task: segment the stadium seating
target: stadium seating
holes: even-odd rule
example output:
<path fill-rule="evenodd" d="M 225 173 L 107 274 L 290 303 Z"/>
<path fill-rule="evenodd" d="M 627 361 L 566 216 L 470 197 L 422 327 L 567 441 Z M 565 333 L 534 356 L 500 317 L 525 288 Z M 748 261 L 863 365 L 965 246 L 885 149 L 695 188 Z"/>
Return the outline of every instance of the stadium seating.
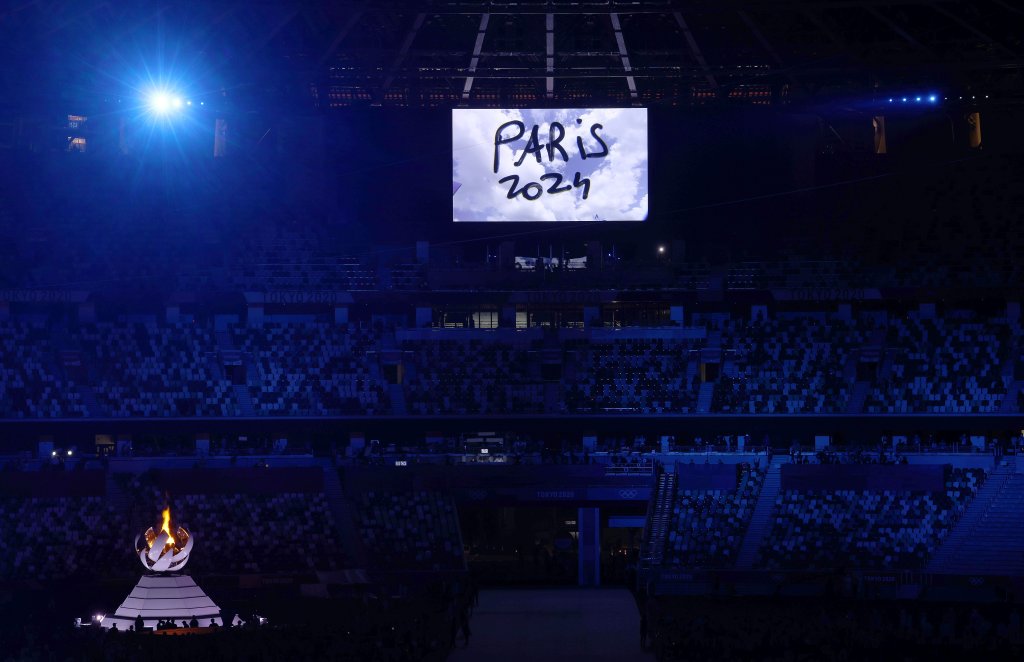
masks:
<path fill-rule="evenodd" d="M 854 324 L 835 319 L 826 321 L 802 317 L 794 319 L 772 320 L 751 323 L 731 322 L 725 325 L 722 335 L 722 347 L 735 356 L 734 375 L 727 375 L 715 385 L 713 410 L 719 412 L 772 414 L 835 413 L 844 411 L 848 401 L 850 384 L 843 376 L 843 370 L 855 346 L 864 340 L 863 330 Z"/>
<path fill-rule="evenodd" d="M 242 412 L 234 400 L 230 382 L 214 375 L 214 365 L 207 354 L 215 347 L 211 332 L 201 327 L 187 324 L 161 325 L 152 322 L 142 323 L 120 322 L 81 326 L 77 338 L 85 356 L 95 368 L 97 376 L 93 383 L 100 406 L 112 416 L 151 417 L 202 416 L 237 416 Z"/>
<path fill-rule="evenodd" d="M 14 418 L 53 418 L 80 417 L 86 414 L 81 401 L 81 395 L 75 388 L 74 380 L 60 377 L 56 364 L 56 356 L 47 326 L 42 323 L 8 322 L 0 325 L 0 405 Z"/>
<path fill-rule="evenodd" d="M 375 374 L 366 356 L 375 341 L 372 332 L 353 325 L 344 326 L 323 324 L 286 324 L 268 323 L 260 327 L 233 326 L 231 331 L 234 346 L 254 361 L 256 382 L 248 387 L 258 415 L 308 415 L 373 413 L 391 413 L 385 382 Z"/>
<path fill-rule="evenodd" d="M 675 566 L 710 568 L 729 567 L 734 563 L 764 480 L 764 471 L 747 466 L 742 471 L 737 488 L 733 490 L 695 490 L 680 487 L 677 492 L 667 544 L 666 563 Z"/>
<path fill-rule="evenodd" d="M 412 492 L 380 491 L 368 491 L 359 496 L 356 505 L 358 513 L 358 527 L 372 564 L 377 567 L 388 569 L 451 570 L 465 568 L 463 552 L 456 509 L 451 499 L 438 492 L 420 490 Z"/>
<path fill-rule="evenodd" d="M 922 569 L 978 490 L 986 475 L 981 469 L 950 469 L 944 494 L 893 490 L 869 491 L 808 491 L 784 490 L 778 495 L 772 528 L 760 551 L 758 567 L 771 569 L 825 569 L 839 567 L 852 567 L 876 569 Z"/>
<path fill-rule="evenodd" d="M 345 552 L 325 495 L 321 492 L 233 493 L 191 493 L 169 495 L 154 486 L 150 475 L 132 476 L 125 489 L 132 497 L 132 523 L 141 531 L 159 521 L 153 518 L 167 505 L 172 506 L 172 524 L 184 526 L 195 538 L 202 551 L 191 556 L 189 564 L 195 571 L 207 574 L 261 573 L 331 570 L 347 567 Z"/>
<path fill-rule="evenodd" d="M 77 498 L 28 498 L 0 497 L 0 580 L 17 580 L 28 579 L 44 581 L 101 576 L 117 571 L 110 559 L 130 559 L 129 541 L 123 536 L 127 523 L 123 515 L 112 509 L 104 497 L 93 496 Z M 121 571 L 132 567 L 124 564 Z"/>
<path fill-rule="evenodd" d="M 445 339 L 424 341 L 406 341 L 402 347 L 409 362 L 405 385 L 407 408 L 414 414 L 455 414 L 542 413 L 545 405 L 544 387 L 538 372 L 532 372 L 528 346 L 488 341 Z"/>
<path fill-rule="evenodd" d="M 688 351 L 694 346 L 686 342 L 676 341 L 627 339 L 613 342 L 574 343 L 571 348 L 576 351 L 578 370 L 576 378 L 567 385 L 565 396 L 565 406 L 568 411 L 584 413 L 602 413 L 606 412 L 691 413 L 696 411 L 696 399 L 699 388 L 696 375 L 687 378 Z"/>
<path fill-rule="evenodd" d="M 1014 337 L 1020 338 L 1020 328 L 999 318 L 984 323 L 969 316 L 929 319 L 912 316 L 906 320 L 894 319 L 889 324 L 887 346 L 896 353 L 888 367 L 888 374 L 871 389 L 866 402 L 866 410 L 873 413 L 898 413 L 919 412 L 940 413 L 997 412 L 1013 378 L 1000 372 L 1008 360 L 1007 343 Z"/>
<path fill-rule="evenodd" d="M 195 555 L 194 566 L 197 571 L 209 573 L 244 573 L 293 572 L 300 570 L 333 570 L 344 566 L 344 554 L 324 494 L 285 493 L 272 495 L 184 495 L 174 501 L 176 521 L 183 525 L 201 541 L 203 553 Z"/>
<path fill-rule="evenodd" d="M 209 321 L 160 322 L 148 316 L 74 325 L 36 320 L 0 321 L 0 415 L 10 418 L 137 417 L 141 418 L 415 414 L 683 414 L 992 413 L 1016 411 L 1019 385 L 1014 375 L 1024 337 L 1019 321 L 955 310 L 936 316 L 915 313 L 905 317 L 867 313 L 847 319 L 821 313 L 746 321 L 735 318 L 696 321 L 691 334 L 677 338 L 578 336 L 559 342 L 512 339 L 507 335 L 465 337 L 457 331 L 436 330 L 430 337 L 396 341 L 394 332 L 381 326 L 292 320 L 251 325 L 232 323 L 215 330 Z"/>

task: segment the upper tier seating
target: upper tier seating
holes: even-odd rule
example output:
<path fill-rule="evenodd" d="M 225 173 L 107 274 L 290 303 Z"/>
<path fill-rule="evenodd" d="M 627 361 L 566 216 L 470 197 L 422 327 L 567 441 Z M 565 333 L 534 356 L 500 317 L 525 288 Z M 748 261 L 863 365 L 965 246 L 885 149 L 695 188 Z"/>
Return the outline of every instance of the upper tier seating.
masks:
<path fill-rule="evenodd" d="M 687 377 L 688 352 L 694 345 L 680 341 L 627 339 L 622 341 L 612 341 L 588 343 L 574 343 L 577 359 L 577 376 L 566 386 L 565 405 L 568 412 L 595 413 L 620 411 L 688 413 L 696 411 L 696 397 L 699 387 L 697 374 Z"/>
<path fill-rule="evenodd" d="M 84 416 L 86 412 L 72 378 L 60 378 L 56 363 L 57 359 L 48 328 L 43 323 L 10 322 L 0 323 L 0 407 L 11 418 L 67 418 Z"/>
<path fill-rule="evenodd" d="M 376 375 L 367 355 L 376 342 L 373 333 L 355 325 L 319 324 L 285 324 L 267 323 L 260 327 L 234 326 L 232 330 L 233 344 L 246 355 L 254 359 L 257 383 L 248 387 L 257 414 L 290 415 L 357 414 L 391 413 L 385 381 Z"/>
<path fill-rule="evenodd" d="M 16 320 L 0 323 L 0 415 L 9 418 L 307 416 L 338 415 L 507 415 L 575 413 L 692 414 L 1011 413 L 1019 408 L 1019 368 L 1024 332 L 1017 320 L 953 310 L 935 318 L 917 313 L 904 317 L 866 311 L 852 320 L 821 314 L 752 321 L 723 318 L 695 321 L 698 326 L 673 338 L 578 334 L 557 345 L 545 340 L 519 340 L 515 334 L 437 330 L 425 339 L 403 339 L 397 348 L 392 331 L 376 326 L 306 321 L 267 321 L 260 325 L 230 324 L 215 331 L 209 322 L 158 323 L 152 316 L 74 325 Z"/>

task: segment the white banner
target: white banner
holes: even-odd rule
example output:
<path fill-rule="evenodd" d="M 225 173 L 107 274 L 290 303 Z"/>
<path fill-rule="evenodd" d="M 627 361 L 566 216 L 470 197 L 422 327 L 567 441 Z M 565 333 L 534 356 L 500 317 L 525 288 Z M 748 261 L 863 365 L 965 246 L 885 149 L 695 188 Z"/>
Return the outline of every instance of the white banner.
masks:
<path fill-rule="evenodd" d="M 456 109 L 452 110 L 453 160 L 453 220 L 457 222 L 499 222 L 644 221 L 648 214 L 648 164 L 647 109 L 638 108 L 609 108 L 601 109 Z"/>

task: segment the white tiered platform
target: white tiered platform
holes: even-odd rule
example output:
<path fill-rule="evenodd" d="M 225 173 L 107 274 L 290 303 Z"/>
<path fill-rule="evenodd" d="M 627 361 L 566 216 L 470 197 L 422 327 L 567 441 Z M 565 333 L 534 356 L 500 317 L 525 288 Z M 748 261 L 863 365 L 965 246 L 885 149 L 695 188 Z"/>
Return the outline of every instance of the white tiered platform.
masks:
<path fill-rule="evenodd" d="M 180 627 L 182 620 L 189 622 L 194 616 L 202 627 L 210 626 L 212 620 L 219 626 L 223 625 L 220 614 L 220 609 L 188 575 L 147 575 L 142 577 L 126 599 L 113 615 L 107 615 L 102 622 L 103 628 L 111 629 L 116 622 L 118 630 L 124 631 L 135 624 L 136 617 L 141 615 L 147 628 L 155 628 L 160 620 L 174 620 Z"/>

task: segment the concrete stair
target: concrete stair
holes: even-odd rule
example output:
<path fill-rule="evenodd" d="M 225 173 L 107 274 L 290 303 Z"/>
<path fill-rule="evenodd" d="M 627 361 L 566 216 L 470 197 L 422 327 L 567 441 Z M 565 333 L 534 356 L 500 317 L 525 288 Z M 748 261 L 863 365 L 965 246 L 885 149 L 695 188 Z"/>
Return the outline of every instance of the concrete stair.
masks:
<path fill-rule="evenodd" d="M 1018 394 L 1024 386 L 1024 381 L 1016 380 L 1009 386 L 1000 406 L 1000 413 L 1007 414 L 1012 414 L 1019 413 L 1018 400 Z"/>
<path fill-rule="evenodd" d="M 655 487 L 654 504 L 648 515 L 646 530 L 647 537 L 644 543 L 643 553 L 646 561 L 652 565 L 659 565 L 663 560 L 667 535 L 673 513 L 677 479 L 675 472 L 662 471 Z"/>
<path fill-rule="evenodd" d="M 689 384 L 699 372 L 700 357 L 698 351 L 691 350 L 688 355 L 686 367 L 686 382 Z"/>
<path fill-rule="evenodd" d="M 1006 457 L 990 475 L 957 524 L 930 561 L 928 567 L 929 572 L 951 574 L 982 574 L 1024 576 L 1024 474 L 1017 473 L 1016 458 Z"/>
<path fill-rule="evenodd" d="M 256 412 L 252 398 L 247 385 L 234 385 L 233 389 L 235 400 L 238 404 L 242 416 L 255 416 Z"/>
<path fill-rule="evenodd" d="M 558 414 L 562 412 L 563 403 L 565 402 L 564 386 L 561 382 L 557 383 L 548 382 L 543 384 L 544 394 L 544 412 L 550 414 Z"/>
<path fill-rule="evenodd" d="M 91 386 L 84 384 L 77 384 L 76 387 L 80 396 L 82 405 L 84 406 L 89 417 L 100 417 L 107 416 L 109 412 L 102 406 L 98 402 L 95 392 Z"/>
<path fill-rule="evenodd" d="M 136 503 L 130 494 L 122 488 L 115 478 L 115 473 L 107 470 L 105 479 L 106 497 L 108 504 L 113 511 L 123 516 L 127 522 L 129 531 L 133 536 L 145 529 L 142 525 L 141 514 L 136 512 Z"/>
<path fill-rule="evenodd" d="M 365 567 L 367 563 L 366 553 L 361 541 L 356 524 L 356 517 L 351 503 L 345 495 L 338 472 L 329 459 L 320 459 L 324 474 L 324 491 L 331 513 L 340 535 L 346 559 L 358 567 Z"/>
<path fill-rule="evenodd" d="M 870 388 L 869 382 L 865 381 L 857 381 L 854 385 L 850 393 L 850 397 L 847 404 L 846 413 L 851 414 L 859 414 L 863 412 L 864 405 Z"/>
<path fill-rule="evenodd" d="M 714 387 L 714 382 L 705 382 L 700 385 L 696 406 L 697 413 L 710 413 L 712 406 Z"/>
<path fill-rule="evenodd" d="M 228 350 L 229 351 L 235 349 L 230 332 L 223 330 L 214 331 L 218 349 L 222 351 Z"/>
<path fill-rule="evenodd" d="M 756 561 L 760 549 L 765 539 L 771 530 L 776 503 L 781 487 L 781 459 L 774 459 L 767 470 L 765 478 L 737 557 L 736 567 L 740 569 L 751 569 Z"/>
<path fill-rule="evenodd" d="M 401 384 L 388 384 L 388 393 L 391 404 L 392 415 L 397 416 L 403 416 L 407 415 L 407 407 L 403 390 Z"/>

